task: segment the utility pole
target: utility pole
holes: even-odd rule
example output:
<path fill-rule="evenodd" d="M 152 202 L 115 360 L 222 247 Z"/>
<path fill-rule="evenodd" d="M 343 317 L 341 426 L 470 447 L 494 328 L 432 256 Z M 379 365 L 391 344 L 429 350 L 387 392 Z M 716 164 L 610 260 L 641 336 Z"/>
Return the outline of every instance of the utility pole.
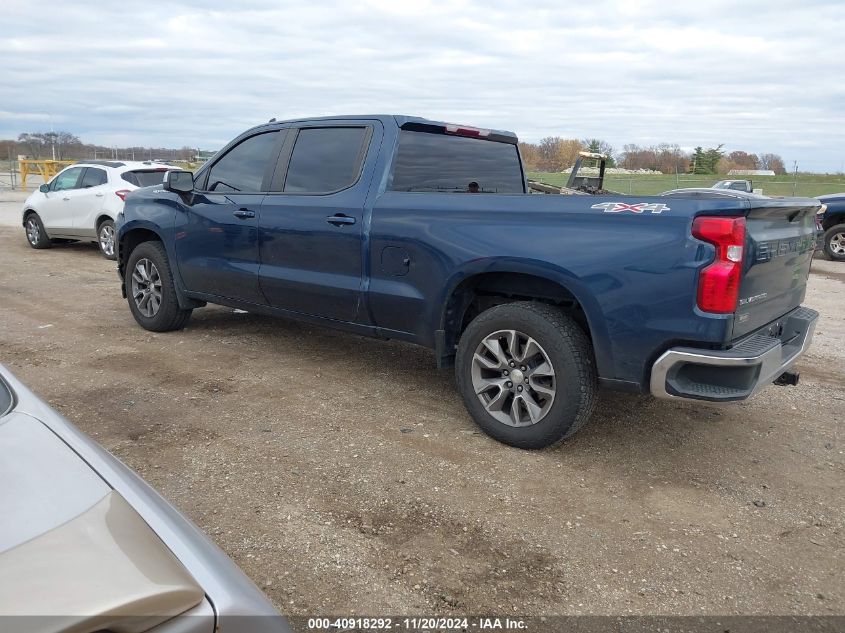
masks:
<path fill-rule="evenodd" d="M 50 119 L 51 131 L 52 158 L 54 162 L 56 159 L 55 136 L 52 114 L 47 113 Z"/>
<path fill-rule="evenodd" d="M 797 161 L 798 160 L 794 161 L 794 172 L 793 189 L 792 194 L 793 198 L 796 194 L 797 184 L 797 176 L 798 170 Z"/>

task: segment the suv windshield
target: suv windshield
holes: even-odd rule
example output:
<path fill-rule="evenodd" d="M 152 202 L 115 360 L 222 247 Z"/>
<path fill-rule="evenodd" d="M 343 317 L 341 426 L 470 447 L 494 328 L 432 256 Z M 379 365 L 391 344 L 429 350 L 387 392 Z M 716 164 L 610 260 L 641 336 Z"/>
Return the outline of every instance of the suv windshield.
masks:
<path fill-rule="evenodd" d="M 145 187 L 162 184 L 166 170 L 162 169 L 156 169 L 154 170 L 138 170 L 126 172 L 121 175 L 122 179 L 138 187 Z"/>
<path fill-rule="evenodd" d="M 398 149 L 393 170 L 392 191 L 432 192 L 524 193 L 523 175 L 516 145 L 508 143 L 457 136 L 406 130 L 401 130 Z"/>

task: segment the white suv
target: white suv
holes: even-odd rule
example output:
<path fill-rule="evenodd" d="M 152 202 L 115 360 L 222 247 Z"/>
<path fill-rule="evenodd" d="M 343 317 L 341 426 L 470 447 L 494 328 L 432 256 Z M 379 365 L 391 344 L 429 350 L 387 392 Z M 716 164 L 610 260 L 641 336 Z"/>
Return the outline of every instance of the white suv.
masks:
<path fill-rule="evenodd" d="M 49 248 L 54 240 L 88 240 L 98 242 L 102 254 L 109 259 L 115 259 L 114 236 L 114 220 L 123 208 L 125 196 L 134 189 L 162 183 L 165 172 L 178 167 L 154 162 L 124 161 L 86 161 L 69 166 L 60 172 L 48 183 L 44 184 L 26 199 L 23 209 L 23 224 L 29 244 L 35 249 Z"/>

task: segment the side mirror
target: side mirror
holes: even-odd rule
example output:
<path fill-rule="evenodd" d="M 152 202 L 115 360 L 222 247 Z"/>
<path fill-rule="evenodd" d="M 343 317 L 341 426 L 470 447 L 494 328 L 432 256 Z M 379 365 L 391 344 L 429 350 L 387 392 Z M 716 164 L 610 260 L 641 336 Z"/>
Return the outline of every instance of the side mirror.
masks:
<path fill-rule="evenodd" d="M 194 180 L 192 172 L 185 170 L 172 170 L 165 173 L 164 186 L 166 190 L 178 193 L 189 193 L 193 191 L 194 187 Z"/>
<path fill-rule="evenodd" d="M 45 193 L 49 192 L 49 184 L 44 183 L 46 184 L 40 184 L 39 190 L 41 193 Z"/>

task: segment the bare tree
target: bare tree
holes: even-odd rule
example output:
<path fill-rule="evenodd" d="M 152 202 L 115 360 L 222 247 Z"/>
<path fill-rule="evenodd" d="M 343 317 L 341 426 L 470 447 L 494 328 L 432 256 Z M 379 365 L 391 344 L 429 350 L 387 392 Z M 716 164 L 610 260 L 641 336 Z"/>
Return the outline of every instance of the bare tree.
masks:
<path fill-rule="evenodd" d="M 34 158 L 52 158 L 55 147 L 55 159 L 61 160 L 68 156 L 72 150 L 81 148 L 82 144 L 78 137 L 68 132 L 62 131 L 52 132 L 39 132 L 23 133 L 19 135 L 18 141 L 26 147 L 28 155 Z"/>
<path fill-rule="evenodd" d="M 759 169 L 768 169 L 773 171 L 777 174 L 785 174 L 786 172 L 785 166 L 783 160 L 779 155 L 771 153 L 767 153 L 759 155 Z"/>

